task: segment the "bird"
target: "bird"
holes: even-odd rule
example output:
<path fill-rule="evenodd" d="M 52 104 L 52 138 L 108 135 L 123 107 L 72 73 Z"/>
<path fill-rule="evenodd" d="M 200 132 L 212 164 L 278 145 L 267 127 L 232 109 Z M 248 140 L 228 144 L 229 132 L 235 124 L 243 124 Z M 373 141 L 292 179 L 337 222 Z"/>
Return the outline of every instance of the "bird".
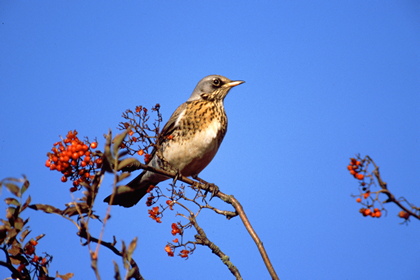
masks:
<path fill-rule="evenodd" d="M 188 100 L 176 109 L 158 135 L 155 147 L 150 155 L 150 160 L 147 164 L 155 168 L 173 172 L 188 177 L 195 177 L 210 163 L 216 154 L 226 133 L 228 122 L 224 106 L 224 99 L 232 88 L 245 82 L 241 80 L 232 80 L 220 75 L 209 75 L 199 81 Z M 127 184 L 119 186 L 115 189 L 113 194 L 103 200 L 109 204 L 131 207 L 138 203 L 147 192 L 150 186 L 154 186 L 170 177 L 150 171 L 143 170 L 143 172 Z"/>

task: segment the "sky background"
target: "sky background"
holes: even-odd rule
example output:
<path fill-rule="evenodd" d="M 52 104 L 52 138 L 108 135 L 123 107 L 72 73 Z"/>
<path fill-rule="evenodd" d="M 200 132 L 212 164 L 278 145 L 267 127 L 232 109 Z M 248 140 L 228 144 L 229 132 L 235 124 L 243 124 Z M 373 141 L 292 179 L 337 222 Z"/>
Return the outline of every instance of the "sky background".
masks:
<path fill-rule="evenodd" d="M 349 158 L 358 153 L 370 155 L 380 167 L 384 179 L 397 197 L 403 196 L 420 206 L 420 134 L 420 5 L 418 1 L 261 1 L 162 1 L 0 1 L 0 152 L 2 159 L 0 177 L 18 177 L 25 174 L 32 183 L 28 191 L 34 203 L 46 203 L 61 207 L 72 199 L 68 191 L 70 184 L 60 183 L 60 173 L 48 171 L 44 164 L 53 143 L 70 130 L 77 129 L 80 137 L 98 138 L 100 147 L 104 145 L 103 134 L 118 126 L 122 112 L 137 105 L 151 106 L 160 102 L 165 122 L 177 106 L 189 97 L 197 82 L 206 75 L 219 74 L 247 82 L 231 90 L 225 101 L 229 122 L 228 133 L 215 159 L 201 174 L 202 178 L 217 184 L 223 192 L 234 195 L 242 204 L 254 228 L 259 235 L 280 278 L 287 279 L 419 279 L 420 221 L 412 220 L 408 226 L 401 225 L 396 206 L 386 205 L 388 215 L 379 219 L 365 218 L 358 213 L 360 206 L 350 194 L 358 194 L 357 181 L 350 176 L 346 168 Z M 112 207 L 112 218 L 106 227 L 105 238 L 129 241 L 137 235 L 139 242 L 134 256 L 145 279 L 234 279 L 229 271 L 206 247 L 199 247 L 188 260 L 168 257 L 162 248 L 172 239 L 170 224 L 181 220 L 172 213 L 165 216 L 161 225 L 149 218 L 144 200 L 133 208 Z M 45 251 L 55 256 L 50 268 L 51 274 L 73 272 L 76 279 L 94 279 L 87 248 L 81 246 L 74 226 L 60 217 L 27 210 L 33 237 L 41 233 L 47 234 L 37 247 L 39 253 Z M 219 246 L 239 269 L 244 279 L 270 279 L 255 245 L 237 217 L 229 221 L 207 210 L 199 221 L 211 240 Z M 102 279 L 112 279 L 114 255 L 103 247 L 98 258 Z M 107 207 L 99 201 L 111 193 L 111 177 L 106 177 L 95 210 L 102 215 Z M 5 210 L 3 199 L 10 194 L 2 189 L 0 207 Z M 10 276 L 0 266 L 0 278 Z M 92 234 L 98 234 L 100 227 L 92 227 Z"/>

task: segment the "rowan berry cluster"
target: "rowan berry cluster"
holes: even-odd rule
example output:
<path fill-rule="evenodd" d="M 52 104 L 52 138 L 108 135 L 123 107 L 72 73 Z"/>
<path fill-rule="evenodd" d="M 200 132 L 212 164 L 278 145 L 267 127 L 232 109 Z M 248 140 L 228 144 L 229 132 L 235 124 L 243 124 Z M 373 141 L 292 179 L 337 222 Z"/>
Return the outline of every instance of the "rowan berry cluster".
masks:
<path fill-rule="evenodd" d="M 363 164 L 359 161 L 354 158 L 352 158 L 350 159 L 350 163 L 347 167 L 351 175 L 355 176 L 353 177 L 359 180 L 363 180 L 364 179 L 364 175 L 360 173 L 362 170 Z"/>
<path fill-rule="evenodd" d="M 369 216 L 375 218 L 380 218 L 382 214 L 380 209 L 374 207 L 372 212 L 371 208 L 362 208 L 358 211 L 364 216 Z"/>
<path fill-rule="evenodd" d="M 48 158 L 45 164 L 50 170 L 56 170 L 62 173 L 61 182 L 67 182 L 69 178 L 73 183 L 73 187 L 69 190 L 73 192 L 79 189 L 81 183 L 85 183 L 89 184 L 93 178 L 95 173 L 102 165 L 102 158 L 99 153 L 92 151 L 97 148 L 97 142 L 89 142 L 88 140 L 82 141 L 77 137 L 78 132 L 75 130 L 73 131 L 69 131 L 65 139 L 61 141 L 54 143 L 51 152 L 47 153 Z"/>
<path fill-rule="evenodd" d="M 173 247 L 169 244 L 165 246 L 165 251 L 167 252 L 168 256 L 173 257 L 174 255 L 174 247 Z M 188 257 L 191 252 L 192 251 L 184 249 L 180 251 L 179 256 L 182 258 L 188 258 Z M 176 238 L 174 241 L 177 240 Z"/>
<path fill-rule="evenodd" d="M 171 234 L 175 236 L 177 234 L 178 234 L 182 235 L 182 231 L 180 227 L 180 226 L 179 222 L 178 224 L 176 223 L 172 223 L 171 228 L 172 226 L 172 229 Z"/>
<path fill-rule="evenodd" d="M 179 238 L 175 238 L 172 242 L 177 243 L 176 245 L 170 243 L 165 246 L 165 251 L 167 252 L 168 256 L 173 257 L 175 249 L 179 247 L 183 247 L 186 249 L 181 250 L 179 254 L 180 258 L 188 258 L 189 254 L 193 251 L 191 250 L 187 250 L 185 244 L 181 244 L 178 239 Z M 161 212 L 160 207 L 156 206 L 151 209 L 148 210 L 149 217 L 159 223 L 163 223 L 162 222 L 161 220 L 163 211 L 164 211 L 168 208 L 173 211 L 173 207 L 175 203 L 175 202 L 171 200 L 167 200 L 166 203 L 168 205 L 166 208 L 165 206 Z M 176 235 L 178 234 L 182 236 L 183 234 L 183 229 L 184 227 L 179 222 L 177 223 L 172 223 L 171 226 L 171 234 L 175 236 Z"/>
<path fill-rule="evenodd" d="M 173 257 L 174 255 L 174 249 L 171 245 L 167 244 L 165 247 L 165 251 L 167 252 L 168 256 Z"/>
<path fill-rule="evenodd" d="M 402 209 L 397 216 L 404 220 L 403 223 L 408 222 L 411 216 L 420 219 L 420 208 L 410 203 L 403 197 L 397 199 L 390 191 L 386 183 L 382 178 L 380 173 L 379 168 L 369 155 L 362 158 L 358 155 L 354 158 L 350 158 L 350 162 L 347 167 L 351 175 L 358 180 L 360 195 L 351 195 L 356 198 L 356 202 L 364 205 L 358 210 L 362 215 L 377 218 L 388 212 L 385 207 L 385 204 L 394 203 Z M 375 187 L 379 187 L 379 191 L 370 191 Z M 385 195 L 387 199 L 382 199 Z"/>
<path fill-rule="evenodd" d="M 151 218 L 157 222 L 157 223 L 161 223 L 162 213 L 160 211 L 158 206 L 154 207 L 152 209 L 148 210 L 149 216 Z"/>
<path fill-rule="evenodd" d="M 362 204 L 366 207 L 362 207 L 359 211 L 364 217 L 369 216 L 375 218 L 379 218 L 383 215 L 382 214 L 381 210 L 378 208 L 374 208 L 373 204 L 375 203 L 376 199 L 371 198 L 371 192 L 368 190 L 360 194 L 360 196 L 356 198 L 356 202 L 359 203 L 364 203 Z"/>
<path fill-rule="evenodd" d="M 190 252 L 189 250 L 183 249 L 185 250 L 181 250 L 179 256 L 182 258 L 188 258 L 188 256 Z"/>
<path fill-rule="evenodd" d="M 28 266 L 31 265 L 37 269 L 40 267 L 44 267 L 48 265 L 51 261 L 52 258 L 48 255 L 44 257 L 39 256 L 35 254 L 36 247 L 38 243 L 39 242 L 31 238 L 26 244 L 23 249 L 23 252 L 25 256 L 27 261 L 25 262 L 21 262 L 17 269 L 19 272 L 23 272 L 26 269 L 28 269 Z"/>
<path fill-rule="evenodd" d="M 153 205 L 155 203 L 154 199 L 157 197 L 152 193 L 152 191 L 155 187 L 154 185 L 150 185 L 146 192 L 150 194 L 149 195 L 147 198 L 146 205 L 149 206 Z"/>
<path fill-rule="evenodd" d="M 189 254 L 193 251 L 187 250 L 185 246 L 185 244 L 181 244 L 178 239 L 178 237 L 171 241 L 177 244 L 176 245 L 168 243 L 165 247 L 165 251 L 167 252 L 168 256 L 173 257 L 175 249 L 183 246 L 185 249 L 181 250 L 179 254 L 180 258 L 188 258 Z M 172 235 L 180 234 L 182 237 L 183 233 L 183 226 L 179 223 L 173 223 L 171 224 L 172 232 L 171 230 Z"/>

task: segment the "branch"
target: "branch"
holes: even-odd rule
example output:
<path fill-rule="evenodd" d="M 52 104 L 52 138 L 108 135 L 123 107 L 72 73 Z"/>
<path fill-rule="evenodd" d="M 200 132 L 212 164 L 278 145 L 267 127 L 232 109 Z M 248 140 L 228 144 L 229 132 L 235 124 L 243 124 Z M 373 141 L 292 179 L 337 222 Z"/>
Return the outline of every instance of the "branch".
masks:
<path fill-rule="evenodd" d="M 248 231 L 252 238 L 256 244 L 258 249 L 265 264 L 269 272 L 272 279 L 279 279 L 278 275 L 276 273 L 272 264 L 264 247 L 262 242 L 253 228 L 246 215 L 241 204 L 240 204 L 238 200 L 231 195 L 230 198 L 231 203 L 239 215 L 245 227 Z"/>
<path fill-rule="evenodd" d="M 197 232 L 195 236 L 196 241 L 195 244 L 199 244 L 200 245 L 209 247 L 215 255 L 217 255 L 221 260 L 227 267 L 236 278 L 237 280 L 241 280 L 243 279 L 240 274 L 239 270 L 233 264 L 230 260 L 230 259 L 226 254 L 222 252 L 220 248 L 210 241 L 207 236 L 203 229 L 198 225 L 197 221 L 193 212 L 191 212 L 188 208 L 183 205 L 179 203 L 177 204 L 181 206 L 189 212 L 189 215 L 188 220 L 190 221 L 191 225 L 193 225 Z"/>
<path fill-rule="evenodd" d="M 7 260 L 7 262 L 3 261 L 0 261 L 0 266 L 3 266 L 10 270 L 12 273 L 11 277 L 16 277 L 17 280 L 18 278 L 23 280 L 26 279 L 31 279 L 26 277 L 28 276 L 23 274 L 14 267 L 11 262 L 10 259 L 9 255 L 7 251 L 4 247 L 2 247 L 0 248 L 5 254 L 5 256 Z"/>
<path fill-rule="evenodd" d="M 381 192 L 387 195 L 388 199 L 387 198 L 386 202 L 392 202 L 396 204 L 399 207 L 410 215 L 420 220 L 420 215 L 419 215 L 406 207 L 397 199 L 395 197 L 392 193 L 388 190 L 387 183 L 383 181 L 379 171 L 379 168 L 372 159 L 368 156 L 365 157 L 373 164 L 374 168 L 373 173 L 378 183 L 382 190 Z M 411 206 L 411 204 L 407 202 L 410 206 Z"/>
<path fill-rule="evenodd" d="M 87 231 L 82 230 L 77 233 L 78 236 L 87 240 L 87 242 L 93 242 L 103 246 L 107 248 L 117 255 L 117 256 L 124 257 L 123 253 L 120 251 L 114 246 L 115 242 L 112 243 L 103 241 L 91 236 Z M 129 258 L 131 259 L 129 261 L 131 266 L 134 271 L 132 278 L 136 279 L 137 280 L 144 280 L 144 279 L 140 273 L 139 268 L 137 264 L 133 258 Z"/>
<path fill-rule="evenodd" d="M 201 179 L 199 179 L 201 183 L 198 182 L 191 179 L 175 173 L 162 170 L 143 164 L 139 162 L 136 162 L 136 169 L 143 169 L 167 176 L 181 181 L 190 185 L 194 188 L 194 187 L 211 192 L 215 196 L 229 204 L 233 206 L 237 213 L 240 217 L 245 227 L 249 233 L 256 244 L 259 251 L 272 279 L 279 279 L 264 247 L 262 242 L 251 225 L 244 211 L 242 206 L 236 198 L 232 195 L 228 195 L 218 190 L 218 187 L 213 184 L 208 183 Z M 228 211 L 227 218 L 231 218 L 231 213 L 233 212 Z M 219 210 L 218 213 L 222 213 L 224 212 Z"/>
<path fill-rule="evenodd" d="M 17 277 L 12 279 L 28 279 L 23 275 L 12 265 L 6 262 L 2 261 L 0 261 L 0 266 L 3 266 L 10 270 L 12 272 L 12 276 L 10 277 Z"/>

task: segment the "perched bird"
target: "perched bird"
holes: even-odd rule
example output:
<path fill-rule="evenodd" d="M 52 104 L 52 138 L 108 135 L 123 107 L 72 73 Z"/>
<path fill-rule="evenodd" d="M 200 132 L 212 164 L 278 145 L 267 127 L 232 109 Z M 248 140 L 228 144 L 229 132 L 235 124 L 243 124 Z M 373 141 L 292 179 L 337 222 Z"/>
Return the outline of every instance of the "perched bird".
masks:
<path fill-rule="evenodd" d="M 159 135 L 148 165 L 168 171 L 174 171 L 184 176 L 196 176 L 209 164 L 217 152 L 227 130 L 227 119 L 223 102 L 230 89 L 245 82 L 243 81 L 232 81 L 225 77 L 218 75 L 210 75 L 200 80 L 188 100 L 177 108 L 163 128 Z M 112 204 L 127 207 L 135 205 L 147 192 L 150 185 L 155 185 L 162 181 L 170 179 L 166 176 L 145 170 L 126 185 L 117 187 L 113 196 Z M 111 195 L 103 201 L 110 203 Z"/>

